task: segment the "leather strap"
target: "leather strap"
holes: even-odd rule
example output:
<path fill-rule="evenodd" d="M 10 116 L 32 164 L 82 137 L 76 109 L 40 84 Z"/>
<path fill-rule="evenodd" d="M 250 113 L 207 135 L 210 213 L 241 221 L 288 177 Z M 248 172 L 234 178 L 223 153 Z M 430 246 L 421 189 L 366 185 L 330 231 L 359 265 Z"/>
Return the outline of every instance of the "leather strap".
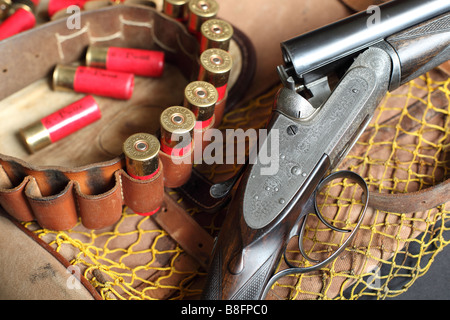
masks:
<path fill-rule="evenodd" d="M 169 233 L 174 240 L 191 256 L 195 258 L 200 265 L 206 270 L 208 269 L 210 257 L 213 249 L 213 238 L 189 215 L 186 212 L 174 199 L 167 195 L 164 197 L 164 203 L 160 211 L 152 216 L 156 223 L 158 223 L 165 231 Z"/>
<path fill-rule="evenodd" d="M 369 197 L 369 204 L 372 208 L 388 212 L 401 213 L 408 213 L 421 212 L 429 210 L 450 201 L 450 179 L 449 179 L 435 186 L 420 191 L 401 194 L 385 194 L 372 192 Z"/>
<path fill-rule="evenodd" d="M 189 180 L 188 180 L 186 184 L 182 185 L 179 189 L 186 198 L 189 201 L 202 210 L 202 211 L 210 213 L 215 212 L 223 208 L 229 203 L 230 197 L 217 198 L 213 198 L 210 194 L 210 190 L 213 185 L 213 183 L 207 179 L 200 173 L 194 169 Z"/>

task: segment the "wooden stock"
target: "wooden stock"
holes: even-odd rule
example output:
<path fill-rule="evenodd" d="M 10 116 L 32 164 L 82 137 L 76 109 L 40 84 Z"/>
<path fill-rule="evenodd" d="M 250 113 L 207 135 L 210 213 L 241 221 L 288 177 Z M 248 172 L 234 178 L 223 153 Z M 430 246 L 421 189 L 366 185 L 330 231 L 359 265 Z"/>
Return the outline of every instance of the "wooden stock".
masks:
<path fill-rule="evenodd" d="M 450 13 L 445 14 L 416 26 L 405 30 L 388 38 L 387 42 L 391 44 L 396 51 L 400 60 L 402 73 L 401 80 L 402 85 L 414 79 L 445 62 L 450 59 L 450 51 L 449 47 L 450 39 Z"/>

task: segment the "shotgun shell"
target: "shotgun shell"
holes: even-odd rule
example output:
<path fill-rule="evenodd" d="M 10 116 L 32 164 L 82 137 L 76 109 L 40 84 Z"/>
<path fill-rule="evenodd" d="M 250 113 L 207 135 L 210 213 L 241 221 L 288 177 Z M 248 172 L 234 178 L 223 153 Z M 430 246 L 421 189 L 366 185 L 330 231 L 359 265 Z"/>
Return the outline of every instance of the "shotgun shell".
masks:
<path fill-rule="evenodd" d="M 184 106 L 192 111 L 195 116 L 196 120 L 195 128 L 200 130 L 209 126 L 212 122 L 214 118 L 215 105 L 218 99 L 218 93 L 216 88 L 211 84 L 207 82 L 201 81 L 196 81 L 190 83 L 185 89 L 185 97 Z"/>
<path fill-rule="evenodd" d="M 111 0 L 109 1 L 113 4 L 118 4 L 125 3 L 126 1 L 126 5 L 142 5 L 150 7 L 155 9 L 157 8 L 157 4 L 152 0 Z"/>
<path fill-rule="evenodd" d="M 225 98 L 227 89 L 228 82 L 232 65 L 232 60 L 231 56 L 228 52 L 221 49 L 208 49 L 201 54 L 200 59 L 200 68 L 198 80 L 208 82 L 215 86 L 217 90 L 219 95 L 217 103 L 221 102 Z"/>
<path fill-rule="evenodd" d="M 32 153 L 33 153 L 75 132 L 100 119 L 101 117 L 101 112 L 99 107 L 95 100 L 92 96 L 87 96 L 53 113 L 21 130 L 19 133 L 27 148 Z"/>
<path fill-rule="evenodd" d="M 72 90 L 76 92 L 91 94 L 126 100 L 130 99 L 132 95 L 134 87 L 134 75 L 130 73 L 125 73 L 81 66 L 77 67 L 57 65 L 53 74 L 53 86 L 54 90 Z"/>
<path fill-rule="evenodd" d="M 162 112 L 160 119 L 161 129 L 161 151 L 174 157 L 182 157 L 190 153 L 192 149 L 193 133 L 195 125 L 195 116 L 192 111 L 191 111 L 185 107 L 179 106 L 174 106 L 168 108 Z"/>
<path fill-rule="evenodd" d="M 160 144 L 158 139 L 153 135 L 145 133 L 139 133 L 131 136 L 123 143 L 123 150 L 126 161 L 126 172 L 132 177 L 138 180 L 150 180 L 160 171 L 159 162 L 159 158 Z M 160 209 L 160 205 L 149 212 L 143 213 L 135 212 L 142 216 L 150 216 L 156 213 Z"/>
<path fill-rule="evenodd" d="M 9 15 L 0 25 L 0 40 L 5 39 L 14 35 L 32 28 L 35 26 L 36 22 L 35 13 L 34 15 L 35 6 L 33 2 L 29 0 L 15 0 L 12 4 L 9 11 Z"/>
<path fill-rule="evenodd" d="M 12 4 L 11 0 L 0 0 L 0 20 L 3 20 L 7 18 L 10 9 Z"/>
<path fill-rule="evenodd" d="M 189 8 L 187 27 L 188 25 L 188 31 L 194 35 L 200 40 L 201 36 L 200 30 L 203 23 L 208 20 L 216 17 L 219 9 L 219 4 L 214 0 L 190 0 L 188 6 L 188 10 Z"/>
<path fill-rule="evenodd" d="M 124 142 L 123 149 L 126 160 L 126 169 L 128 174 L 132 177 L 139 180 L 148 180 L 154 177 L 159 171 L 159 158 L 160 144 L 158 139 L 153 135 L 145 133 L 139 133 L 131 136 Z"/>
<path fill-rule="evenodd" d="M 189 0 L 164 0 L 163 5 L 163 13 L 178 21 L 183 23 L 187 21 L 188 19 L 189 12 L 188 5 Z"/>
<path fill-rule="evenodd" d="M 47 12 L 48 12 L 48 16 L 51 17 L 56 13 L 73 5 L 74 5 L 82 9 L 84 8 L 85 3 L 89 1 L 90 0 L 49 0 Z"/>
<path fill-rule="evenodd" d="M 201 53 L 208 49 L 215 48 L 221 49 L 229 52 L 230 41 L 234 33 L 234 30 L 230 23 L 220 19 L 211 19 L 204 22 L 201 27 L 201 31 L 202 37 L 200 43 L 200 51 Z"/>
<path fill-rule="evenodd" d="M 164 52 L 158 51 L 126 48 L 112 47 L 98 47 L 90 46 L 87 51 L 86 58 L 86 64 L 90 67 L 101 68 L 109 70 L 135 74 L 139 76 L 154 77 L 161 77 L 164 69 Z"/>

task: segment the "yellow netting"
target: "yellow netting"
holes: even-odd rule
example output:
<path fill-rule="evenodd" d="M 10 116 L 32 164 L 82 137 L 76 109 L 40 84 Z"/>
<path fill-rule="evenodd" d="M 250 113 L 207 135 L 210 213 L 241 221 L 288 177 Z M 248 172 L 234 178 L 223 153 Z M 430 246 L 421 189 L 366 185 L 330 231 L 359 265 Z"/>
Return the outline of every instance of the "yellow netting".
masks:
<path fill-rule="evenodd" d="M 319 271 L 307 274 L 285 277 L 275 284 L 268 298 L 295 299 L 355 299 L 365 295 L 383 298 L 400 294 L 409 288 L 417 278 L 425 274 L 438 253 L 449 243 L 449 205 L 443 205 L 436 209 L 416 214 L 398 214 L 369 210 L 356 239 L 333 263 Z M 80 225 L 68 232 L 56 232 L 42 229 L 33 222 L 25 225 L 69 260 L 97 289 L 104 299 L 193 299 L 199 297 L 206 272 L 174 242 L 165 231 L 160 229 L 151 218 L 137 216 L 125 208 L 122 219 L 113 227 L 97 231 L 87 230 Z M 449 79 L 434 71 L 388 95 L 377 111 L 371 124 L 340 168 L 354 170 L 364 177 L 372 190 L 383 192 L 402 192 L 419 190 L 438 183 L 449 177 L 449 118 Z M 351 228 L 355 223 L 355 215 L 361 207 L 355 186 L 351 181 L 335 181 L 323 194 L 325 200 L 321 209 L 331 222 L 342 228 Z M 264 128 L 271 111 L 277 86 L 265 94 L 225 116 L 222 128 Z M 329 230 L 316 219 L 310 216 L 304 243 L 308 253 L 316 257 L 326 256 L 346 237 Z M 216 235 L 223 219 L 223 213 L 206 214 L 191 206 L 186 209 L 211 235 Z M 237 166 L 216 165 L 198 168 L 209 178 L 219 180 L 236 172 Z M 286 256 L 292 264 L 302 266 L 310 265 L 301 256 L 295 243 L 290 243 Z M 287 268 L 282 260 L 278 268 Z M 179 197 L 181 205 L 186 201 Z"/>
<path fill-rule="evenodd" d="M 306 299 L 355 299 L 365 296 L 372 296 L 378 298 L 393 297 L 406 291 L 416 279 L 427 272 L 436 255 L 449 243 L 448 222 L 450 208 L 448 204 L 426 212 L 411 214 L 396 214 L 369 209 L 357 237 L 349 248 L 329 266 L 317 272 L 282 279 L 275 287 L 274 298 Z M 416 80 L 393 93 L 389 93 L 377 111 L 371 124 L 340 168 L 352 170 L 363 176 L 372 191 L 399 193 L 417 191 L 436 184 L 448 178 L 450 165 L 449 158 L 449 79 L 433 73 Z M 351 228 L 356 224 L 355 217 L 362 207 L 354 195 L 355 184 L 350 181 L 341 181 L 332 184 L 324 193 L 324 203 L 321 210 L 330 220 L 343 228 Z M 323 258 L 345 240 L 342 234 L 330 231 L 316 219 L 310 219 L 304 244 L 308 252 Z M 293 265 L 306 266 L 310 264 L 300 257 L 298 250 L 294 247 L 286 254 Z M 287 267 L 282 263 L 280 269 Z"/>

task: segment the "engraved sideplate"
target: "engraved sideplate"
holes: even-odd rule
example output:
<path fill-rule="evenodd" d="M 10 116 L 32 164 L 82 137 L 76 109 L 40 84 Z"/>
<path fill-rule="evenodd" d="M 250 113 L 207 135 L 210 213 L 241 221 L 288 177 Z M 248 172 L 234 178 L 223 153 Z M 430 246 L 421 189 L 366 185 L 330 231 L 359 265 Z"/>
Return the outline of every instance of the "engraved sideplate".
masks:
<path fill-rule="evenodd" d="M 260 229 L 266 227 L 279 216 L 301 188 L 324 154 L 328 155 L 334 168 L 355 142 L 361 129 L 361 124 L 367 124 L 381 98 L 385 95 L 389 84 L 390 70 L 390 58 L 383 50 L 372 48 L 361 55 L 352 66 L 329 98 L 312 117 L 305 119 L 293 119 L 279 113 L 275 113 L 271 128 L 266 141 L 272 141 L 271 136 L 276 129 L 279 136 L 279 169 L 275 174 L 269 175 L 262 174 L 264 166 L 259 162 L 251 166 L 245 191 L 243 207 L 245 220 L 248 226 L 253 229 Z M 282 104 L 298 103 L 299 99 L 283 98 L 276 101 L 278 107 L 285 110 L 292 107 Z M 298 94 L 290 89 L 282 88 L 288 91 L 278 96 L 285 97 Z"/>

